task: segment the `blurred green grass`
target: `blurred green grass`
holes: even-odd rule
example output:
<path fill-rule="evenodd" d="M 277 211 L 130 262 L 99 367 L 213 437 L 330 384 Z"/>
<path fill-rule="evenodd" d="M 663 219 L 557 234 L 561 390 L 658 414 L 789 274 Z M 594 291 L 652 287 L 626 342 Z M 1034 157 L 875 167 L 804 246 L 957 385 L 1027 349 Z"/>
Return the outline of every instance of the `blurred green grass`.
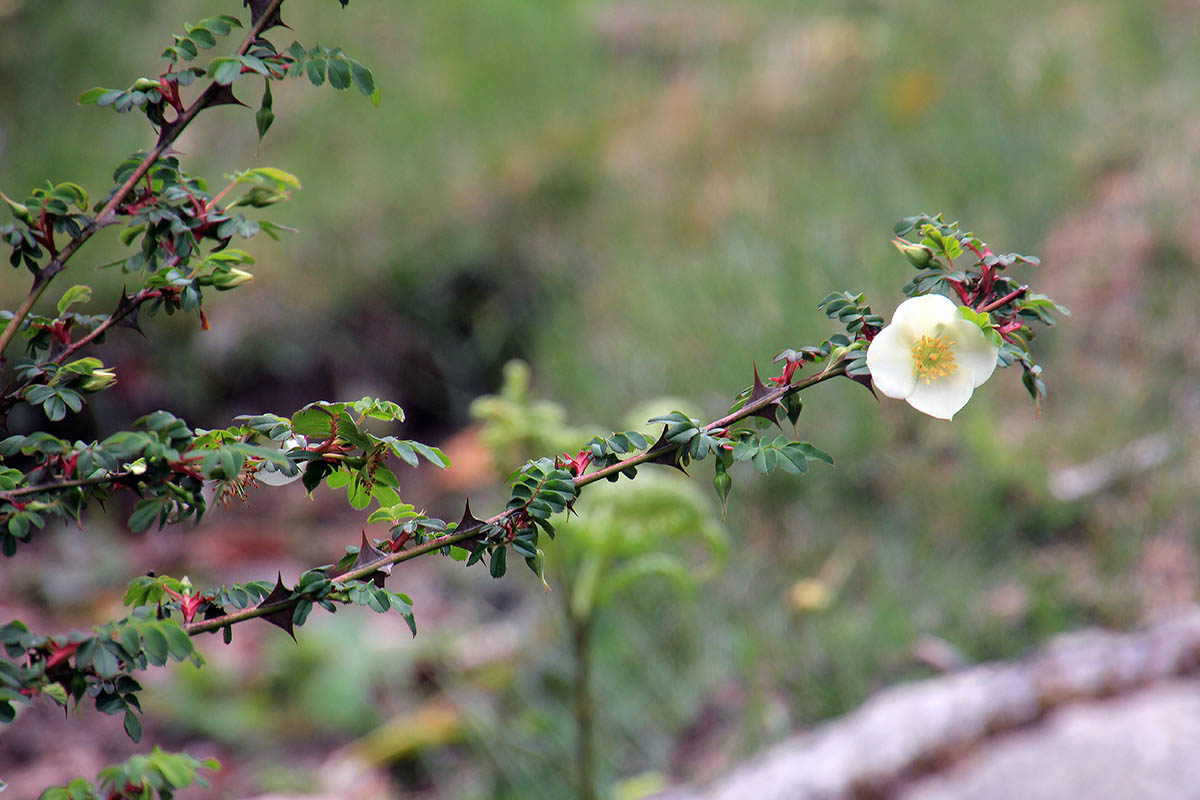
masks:
<path fill-rule="evenodd" d="M 142 369 L 168 375 L 148 396 L 208 424 L 272 403 L 271 410 L 363 386 L 403 400 L 418 427 L 445 431 L 462 423 L 471 397 L 497 388 L 501 364 L 514 355 L 532 362 L 542 393 L 566 404 L 577 420 L 615 421 L 634 402 L 666 393 L 693 398 L 712 416 L 781 348 L 817 342 L 832 331 L 814 307 L 828 290 L 861 290 L 887 315 L 908 272 L 888 243 L 892 221 L 906 213 L 945 211 L 997 246 L 1043 256 L 1044 266 L 1028 277 L 1076 313 L 1034 346 L 1048 373 L 1050 400 L 1037 420 L 1014 373 L 990 381 L 951 426 L 849 386 L 823 386 L 806 397 L 800 434 L 837 456 L 837 468 L 795 480 L 736 478 L 730 527 L 743 549 L 701 601 L 684 603 L 645 591 L 604 616 L 597 635 L 599 690 L 606 699 L 600 763 L 606 783 L 638 772 L 700 769 L 683 754 L 713 707 L 724 749 L 740 756 L 796 727 L 850 709 L 876 687 L 924 673 L 909 652 L 923 634 L 937 635 L 973 659 L 1015 657 L 1051 633 L 1088 624 L 1132 625 L 1155 608 L 1154 547 L 1164 542 L 1195 572 L 1197 351 L 1188 334 L 1197 288 L 1197 9 L 1184 2 L 889 2 L 539 3 L 531 1 L 337 4 L 291 0 L 284 15 L 305 43 L 338 44 L 375 70 L 383 105 L 295 82 L 276 93 L 277 124 L 257 148 L 251 114 L 220 108 L 181 140 L 193 172 L 209 176 L 264 163 L 298 173 L 306 189 L 271 217 L 303 231 L 279 244 L 254 241 L 258 281 L 251 289 L 209 301 L 212 333 L 155 320 L 151 338 L 176 344 Z M 0 11 L 0 187 L 13 196 L 45 177 L 78 180 L 102 195 L 112 163 L 150 139 L 139 120 L 72 106 L 79 92 L 157 70 L 156 53 L 182 21 L 212 13 L 213 3 L 9 2 Z M 525 756 L 498 755 L 483 784 L 494 797 L 564 797 L 569 750 L 562 653 L 548 642 L 499 696 L 504 715 L 482 717 L 466 753 L 487 754 L 496 735 L 514 736 Z M 1098 457 L 1121 465 L 1124 444 L 1165 429 L 1174 441 L 1168 468 L 1128 474 L 1075 501 L 1056 498 L 1048 487 L 1058 470 Z M 843 555 L 852 565 L 823 608 L 789 606 L 791 588 Z M 23 284 L 8 280 L 2 295 L 13 303 Z M 100 423 L 119 424 L 121 410 L 108 410 Z"/>

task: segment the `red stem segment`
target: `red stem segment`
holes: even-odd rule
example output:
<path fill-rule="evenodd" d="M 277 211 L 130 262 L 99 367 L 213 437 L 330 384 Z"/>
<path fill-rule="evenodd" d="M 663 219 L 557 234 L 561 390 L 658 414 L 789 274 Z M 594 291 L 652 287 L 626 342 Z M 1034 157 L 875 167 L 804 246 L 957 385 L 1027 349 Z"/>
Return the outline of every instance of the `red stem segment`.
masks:
<path fill-rule="evenodd" d="M 990 312 L 1024 296 L 1028 291 L 1029 286 L 1022 286 L 997 300 L 978 309 L 979 312 Z"/>

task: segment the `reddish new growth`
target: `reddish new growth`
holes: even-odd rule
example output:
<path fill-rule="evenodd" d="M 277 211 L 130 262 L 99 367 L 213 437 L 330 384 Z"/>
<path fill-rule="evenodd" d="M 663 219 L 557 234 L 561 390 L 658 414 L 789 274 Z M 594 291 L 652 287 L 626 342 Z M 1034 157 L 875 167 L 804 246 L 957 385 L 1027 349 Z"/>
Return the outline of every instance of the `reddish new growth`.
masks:
<path fill-rule="evenodd" d="M 573 457 L 566 453 L 556 457 L 555 462 L 556 468 L 563 469 L 570 469 L 576 477 L 581 477 L 594 458 L 589 450 L 580 450 L 577 455 Z"/>
<path fill-rule="evenodd" d="M 160 75 L 159 90 L 165 101 L 181 116 L 184 112 L 184 105 L 180 96 L 179 89 L 178 78 L 175 73 L 169 71 Z"/>
<path fill-rule="evenodd" d="M 969 242 L 964 242 L 965 246 L 972 250 L 981 262 L 981 276 L 969 296 L 966 289 L 956 282 L 951 281 L 965 306 L 970 306 L 977 312 L 987 313 L 1003 307 L 1027 294 L 1028 287 L 1023 286 L 999 298 L 989 302 L 988 298 L 992 295 L 996 273 L 995 265 L 987 262 L 988 258 L 994 256 L 994 252 L 988 247 L 984 246 L 981 251 Z M 1007 319 L 1003 319 L 996 324 L 995 329 L 1006 341 L 1015 342 L 1010 335 L 1025 324 L 1014 314 Z"/>
<path fill-rule="evenodd" d="M 49 324 L 32 322 L 31 327 L 35 329 L 49 332 L 51 336 L 64 346 L 68 346 L 72 344 L 70 330 L 74 322 L 74 319 L 59 319 Z"/>
<path fill-rule="evenodd" d="M 185 623 L 192 623 L 200 605 L 211 598 L 203 594 L 194 594 L 187 588 L 182 594 L 164 586 L 164 591 L 179 603 L 181 614 L 183 615 Z"/>
<path fill-rule="evenodd" d="M 411 531 L 403 531 L 393 539 L 385 543 L 386 548 L 392 553 L 400 552 L 412 536 Z"/>
<path fill-rule="evenodd" d="M 49 456 L 45 461 L 42 467 L 42 474 L 45 479 L 51 479 L 59 472 L 64 479 L 69 479 L 75 474 L 79 453 L 75 452 L 69 456 L 59 455 Z M 8 501 L 18 506 L 19 510 L 24 510 L 24 504 L 19 504 L 14 501 Z"/>
<path fill-rule="evenodd" d="M 179 460 L 168 462 L 173 473 L 186 475 L 198 481 L 203 482 L 206 477 L 202 470 L 193 464 L 203 460 L 205 453 L 195 452 L 194 447 L 184 453 Z"/>
<path fill-rule="evenodd" d="M 782 375 L 778 376 L 770 377 L 769 380 L 776 385 L 780 386 L 791 383 L 794 374 L 802 365 L 803 361 L 788 361 L 785 366 Z"/>
<path fill-rule="evenodd" d="M 530 525 L 527 511 L 523 509 L 518 512 L 502 520 L 498 524 L 505 532 L 504 541 L 507 543 L 512 543 L 520 531 L 527 529 Z"/>
<path fill-rule="evenodd" d="M 60 645 L 52 640 L 46 645 L 48 652 L 48 658 L 45 665 L 47 671 L 65 662 L 78 650 L 80 643 L 76 642 Z"/>
<path fill-rule="evenodd" d="M 816 359 L 811 353 L 793 351 L 788 354 L 782 374 L 767 379 L 776 386 L 781 386 L 790 384 L 796 371 L 803 367 L 806 362 L 811 362 Z M 877 331 L 864 325 L 863 333 L 870 331 L 868 341 Z M 775 360 L 782 360 L 782 355 Z"/>
<path fill-rule="evenodd" d="M 54 234 L 52 224 L 48 219 L 44 206 L 40 213 L 39 222 L 37 226 L 32 228 L 32 233 L 35 239 L 48 250 L 52 259 L 57 258 L 59 253 L 55 243 Z"/>

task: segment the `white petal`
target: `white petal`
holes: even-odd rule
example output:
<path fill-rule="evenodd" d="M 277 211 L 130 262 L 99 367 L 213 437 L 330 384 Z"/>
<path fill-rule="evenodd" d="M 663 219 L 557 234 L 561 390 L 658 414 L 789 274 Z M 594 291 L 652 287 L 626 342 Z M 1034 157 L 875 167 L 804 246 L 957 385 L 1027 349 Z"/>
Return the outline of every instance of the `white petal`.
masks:
<path fill-rule="evenodd" d="M 971 375 L 973 381 L 972 386 L 978 387 L 988 380 L 997 366 L 998 348 L 989 341 L 983 331 L 975 324 L 961 317 L 947 326 L 946 332 L 952 340 L 957 365 L 960 370 L 964 370 Z"/>
<path fill-rule="evenodd" d="M 973 383 L 970 374 L 964 370 L 958 370 L 954 374 L 926 383 L 918 380 L 913 391 L 906 399 L 908 403 L 917 410 L 934 417 L 950 420 L 954 414 L 966 405 L 973 393 Z"/>
<path fill-rule="evenodd" d="M 867 364 L 877 389 L 890 397 L 898 399 L 906 399 L 912 392 L 916 382 L 911 348 L 917 337 L 910 326 L 893 323 L 882 330 L 874 337 L 867 350 Z"/>
<path fill-rule="evenodd" d="M 917 336 L 934 333 L 933 329 L 940 325 L 946 325 L 957 319 L 962 320 L 958 307 L 951 299 L 941 295 L 931 294 L 908 299 L 901 303 L 893 314 L 891 325 L 907 325 L 917 332 Z"/>
<path fill-rule="evenodd" d="M 302 466 L 293 476 L 288 476 L 272 464 L 265 462 L 259 466 L 255 474 L 256 480 L 260 483 L 271 486 L 280 486 L 289 484 L 302 477 L 304 470 Z M 307 439 L 299 434 L 279 443 L 272 442 L 265 446 L 272 447 L 277 447 L 280 451 L 285 452 L 298 447 L 307 447 Z"/>
<path fill-rule="evenodd" d="M 263 464 L 255 473 L 254 477 L 259 483 L 270 486 L 280 486 L 289 484 L 301 478 L 303 472 L 302 468 L 290 477 L 272 465 Z"/>

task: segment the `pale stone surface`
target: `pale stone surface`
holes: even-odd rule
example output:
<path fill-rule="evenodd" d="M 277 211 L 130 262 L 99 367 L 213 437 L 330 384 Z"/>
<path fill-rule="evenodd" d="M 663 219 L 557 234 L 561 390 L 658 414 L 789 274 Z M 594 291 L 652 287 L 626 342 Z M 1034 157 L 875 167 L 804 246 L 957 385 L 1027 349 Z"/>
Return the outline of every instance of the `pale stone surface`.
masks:
<path fill-rule="evenodd" d="M 828 800 L 870 797 L 921 800 L 1037 798 L 1136 798 L 1146 800 L 1200 797 L 1200 610 L 1193 610 L 1140 631 L 1125 633 L 1087 631 L 1058 637 L 1036 654 L 1019 662 L 974 666 L 949 675 L 884 690 L 850 714 L 793 737 L 751 759 L 704 788 L 680 787 L 659 796 L 663 800 Z"/>
<path fill-rule="evenodd" d="M 1177 680 L 1121 697 L 1062 707 L 1032 728 L 999 736 L 945 771 L 916 780 L 893 796 L 898 800 L 1050 800 L 1065 798 L 1103 798 L 1107 800 L 1183 800 L 1200 797 L 1200 680 Z"/>

